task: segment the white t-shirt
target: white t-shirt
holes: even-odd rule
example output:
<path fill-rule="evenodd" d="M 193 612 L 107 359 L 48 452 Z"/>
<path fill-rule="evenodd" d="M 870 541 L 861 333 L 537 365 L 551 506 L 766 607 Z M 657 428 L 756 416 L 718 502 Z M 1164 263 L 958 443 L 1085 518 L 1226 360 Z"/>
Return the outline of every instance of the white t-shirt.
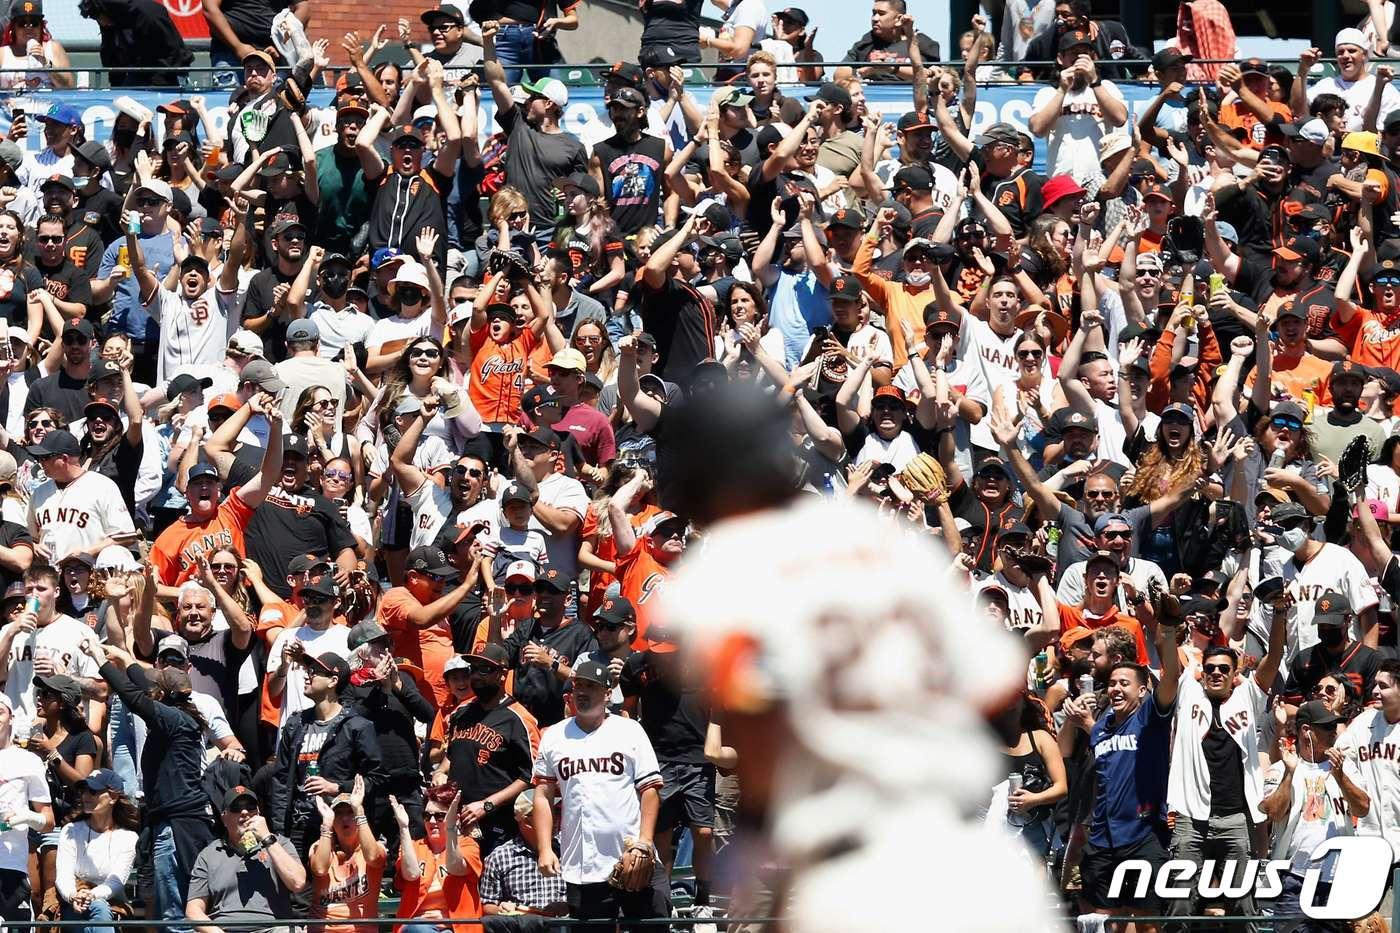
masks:
<path fill-rule="evenodd" d="M 349 659 L 348 637 L 350 628 L 339 624 L 333 624 L 324 630 L 319 631 L 305 624 L 295 629 L 287 628 L 280 632 L 270 651 L 267 663 L 268 676 L 272 676 L 283 669 L 283 650 L 290 641 L 299 640 L 305 646 L 306 654 L 314 657 L 329 651 Z M 287 668 L 281 702 L 281 715 L 279 721 L 279 731 L 290 717 L 313 705 L 305 694 L 306 680 L 304 668 L 298 664 Z"/>
<path fill-rule="evenodd" d="M 430 335 L 441 340 L 443 331 L 433 324 L 433 318 L 430 310 L 425 310 L 414 318 L 405 318 L 399 315 L 382 318 L 374 322 L 364 342 L 368 350 L 375 353 L 398 352 L 414 339 Z"/>
<path fill-rule="evenodd" d="M 1164 573 L 1156 563 L 1147 559 L 1134 557 L 1129 559 L 1127 575 L 1133 586 L 1140 593 L 1148 593 L 1151 582 L 1155 580 L 1164 591 L 1167 587 L 1167 580 Z M 1086 561 L 1078 561 L 1067 567 L 1057 587 L 1057 599 L 1068 605 L 1079 605 L 1084 600 L 1084 573 Z M 1129 610 L 1120 587 L 1118 591 L 1117 603 L 1120 610 L 1125 611 Z"/>
<path fill-rule="evenodd" d="M 1349 549 L 1325 542 L 1318 553 L 1306 564 L 1300 568 L 1296 559 L 1291 556 L 1283 562 L 1279 572 L 1294 603 L 1289 613 L 1283 667 L 1288 667 L 1297 653 L 1318 643 L 1319 639 L 1313 619 L 1315 601 L 1327 590 L 1333 589 L 1346 597 L 1357 616 L 1378 604 L 1378 598 L 1368 572 Z M 1258 600 L 1251 605 L 1248 629 L 1267 645 L 1272 614 Z M 1354 618 L 1349 633 L 1350 640 L 1360 640 L 1362 633 Z"/>
<path fill-rule="evenodd" d="M 640 826 L 640 793 L 650 787 L 661 788 L 662 778 L 652 745 L 638 721 L 609 714 L 595 730 L 586 733 L 571 717 L 544 730 L 532 774 L 533 784 L 553 784 L 561 800 L 560 855 L 562 879 L 571 884 L 588 884 L 604 881 L 624 851 L 624 839 L 637 836 Z"/>
<path fill-rule="evenodd" d="M 319 301 L 308 316 L 320 331 L 319 356 L 333 360 L 347 344 L 354 345 L 363 344 L 374 327 L 375 319 L 360 311 L 352 304 L 347 304 L 345 308 L 338 311 Z"/>
<path fill-rule="evenodd" d="M 541 532 L 545 537 L 550 565 L 567 579 L 571 580 L 578 576 L 578 553 L 582 518 L 586 514 L 589 504 L 587 493 L 578 481 L 560 473 L 552 473 L 539 483 L 539 502 L 559 509 L 573 512 L 579 516 L 580 524 L 574 531 L 566 535 L 557 535 L 551 532 L 532 513 L 530 527 Z"/>
<path fill-rule="evenodd" d="M 1369 464 L 1367 468 L 1365 494 L 1366 500 L 1379 500 L 1386 504 L 1392 517 L 1400 513 L 1400 478 L 1391 467 L 1380 464 Z"/>
<path fill-rule="evenodd" d="M 747 26 L 753 29 L 750 51 L 759 48 L 763 40 L 768 39 L 771 16 L 762 0 L 739 0 L 736 6 L 731 6 L 724 17 L 716 34 L 725 38 L 732 38 L 735 31 L 739 28 Z M 745 62 L 748 57 L 749 51 L 743 51 L 731 58 L 721 57 L 725 61 Z"/>
<path fill-rule="evenodd" d="M 1321 93 L 1331 93 L 1342 97 L 1347 102 L 1346 127 L 1348 131 L 1360 131 L 1363 126 L 1363 116 L 1374 90 L 1375 76 L 1369 73 L 1356 82 L 1350 82 L 1338 75 L 1324 78 L 1308 87 L 1308 97 L 1311 102 Z M 1382 125 L 1389 113 L 1400 108 L 1400 92 L 1391 84 L 1384 87 L 1376 120 L 1376 126 Z"/>
<path fill-rule="evenodd" d="M 1378 835 L 1387 838 L 1400 861 L 1400 723 L 1389 724 L 1380 708 L 1367 708 L 1356 717 L 1337 740 L 1336 747 L 1345 752 L 1344 770 L 1370 797 L 1369 813 L 1357 821 L 1357 835 Z"/>
<path fill-rule="evenodd" d="M 1207 733 L 1211 730 L 1214 709 L 1192 667 L 1182 672 L 1178 682 L 1178 697 L 1175 709 L 1175 727 L 1168 781 L 1168 808 L 1195 820 L 1208 820 L 1211 815 L 1211 779 L 1204 749 Z M 1220 704 L 1218 714 L 1221 725 L 1241 750 L 1243 766 L 1243 790 L 1252 823 L 1262 821 L 1263 815 L 1258 808 L 1263 797 L 1262 774 L 1259 765 L 1259 727 L 1265 715 L 1268 697 L 1257 685 L 1253 676 L 1244 676 L 1236 685 L 1229 698 Z"/>
<path fill-rule="evenodd" d="M 1114 129 L 1105 122 L 1094 88 L 1086 87 L 1079 90 L 1070 90 L 1065 93 L 1061 109 L 1047 136 L 1047 154 L 1046 177 L 1062 174 L 1069 174 L 1082 183 L 1089 179 L 1102 176 L 1103 172 L 1098 155 L 1098 146 L 1102 137 Z M 1031 114 L 1041 111 L 1058 91 L 1057 87 L 1047 86 L 1040 89 L 1033 100 Z M 1103 80 L 1101 86 L 1104 91 L 1121 102 L 1124 96 L 1112 81 Z"/>
<path fill-rule="evenodd" d="M 1007 594 L 1009 609 L 1007 620 L 1008 631 L 1019 632 L 1038 626 L 1043 620 L 1043 614 L 1039 600 L 1034 590 L 1013 584 L 1000 572 L 991 576 L 973 579 L 970 585 L 971 594 L 975 597 L 985 590 L 991 588 L 999 588 Z"/>
<path fill-rule="evenodd" d="M 32 633 L 17 635 L 12 642 L 7 663 L 7 678 L 4 690 L 11 702 L 16 719 L 33 719 L 36 714 L 33 687 L 34 667 L 33 662 L 35 651 L 47 652 L 56 669 L 71 676 L 94 678 L 99 676 L 97 666 L 82 648 L 83 642 L 95 639 L 94 631 L 82 622 L 64 614 L 56 614 L 48 625 L 37 628 Z"/>
<path fill-rule="evenodd" d="M 145 308 L 160 325 L 159 352 L 157 362 L 157 381 L 164 382 L 193 365 L 219 365 L 224 359 L 229 339 L 240 324 L 237 312 L 237 292 L 223 292 L 212 285 L 197 299 L 190 301 L 184 298 L 181 291 L 171 291 L 159 286 Z"/>
<path fill-rule="evenodd" d="M 1338 786 L 1329 761 L 1314 763 L 1300 759 L 1291 779 L 1291 800 L 1289 812 L 1283 821 L 1274 821 L 1270 859 L 1291 861 L 1290 872 L 1302 878 L 1311 867 L 1310 854 L 1320 842 L 1333 836 L 1352 835 L 1353 829 L 1345 799 Z M 1264 796 L 1271 796 L 1282 784 L 1285 768 L 1282 761 L 1275 761 L 1264 776 Z M 1321 881 L 1331 881 L 1337 857 L 1334 852 L 1323 860 Z M 1355 782 L 1357 777 L 1348 766 L 1347 771 Z"/>
<path fill-rule="evenodd" d="M 50 477 L 36 487 L 31 496 L 28 515 L 28 530 L 36 542 L 47 548 L 52 560 L 56 562 L 76 551 L 89 550 L 104 537 L 135 534 L 132 519 L 124 503 L 121 491 L 112 480 L 90 469 L 61 489 Z"/>
<path fill-rule="evenodd" d="M 15 746 L 0 749 L 0 809 L 33 810 L 32 804 L 47 804 L 52 802 L 43 762 L 33 753 Z M 0 833 L 0 869 L 27 872 L 29 856 L 29 830 L 25 827 L 15 827 Z"/>

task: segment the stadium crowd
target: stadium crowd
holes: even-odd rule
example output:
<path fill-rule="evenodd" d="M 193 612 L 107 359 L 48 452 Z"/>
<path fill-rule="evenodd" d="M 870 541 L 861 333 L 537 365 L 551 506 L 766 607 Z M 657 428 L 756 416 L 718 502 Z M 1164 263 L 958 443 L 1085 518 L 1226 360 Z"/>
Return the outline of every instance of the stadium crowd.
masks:
<path fill-rule="evenodd" d="M 1400 846 L 1400 256 L 1400 96 L 1384 63 L 1394 4 L 1337 33 L 1325 75 L 1313 48 L 1287 69 L 1256 60 L 1196 63 L 1220 45 L 1221 4 L 1185 3 L 1179 34 L 1142 67 L 1120 23 L 1090 19 L 1085 0 L 1035 4 L 998 43 L 975 16 L 950 69 L 899 0 L 879 0 L 845 67 L 822 66 L 808 13 L 739 0 L 710 28 L 696 0 L 650 0 L 639 54 L 603 72 L 606 120 L 569 132 L 556 32 L 578 28 L 580 8 L 539 0 L 447 4 L 341 45 L 275 42 L 261 3 L 205 0 L 220 89 L 147 108 L 122 96 L 108 138 L 93 138 L 71 105 L 11 114 L 0 171 L 0 918 L 81 919 L 95 933 L 136 912 L 200 931 L 233 920 L 272 930 L 317 917 L 330 933 L 369 933 L 390 912 L 412 933 L 464 926 L 543 931 L 551 919 L 691 917 L 703 933 L 723 917 L 783 913 L 788 867 L 739 844 L 779 791 L 736 780 L 753 748 L 726 743 L 726 717 L 753 714 L 755 690 L 705 676 L 664 607 L 671 578 L 708 550 L 716 511 L 694 506 L 699 485 L 745 509 L 793 495 L 879 511 L 890 549 L 930 547 L 923 597 L 965 592 L 973 616 L 1024 645 L 1025 680 L 981 709 L 1001 762 L 980 809 L 1063 896 L 1068 914 L 1274 913 L 1275 931 L 1324 929 L 1298 915 L 1310 870 L 1322 900 L 1340 857 L 1308 861 L 1333 836 L 1376 835 Z M 151 0 L 83 0 L 83 13 L 104 22 L 103 60 L 120 84 L 179 85 L 189 56 Z M 1164 899 L 1121 866 L 1256 858 L 1287 860 L 1281 892 Z M 66 52 L 48 33 L 40 0 L 14 0 L 0 42 L 0 88 L 68 87 Z M 713 405 L 740 386 L 781 407 L 780 468 L 710 487 L 774 453 L 696 441 L 735 412 Z M 973 123 L 979 79 L 1037 84 L 1025 125 Z M 913 106 L 890 123 L 866 108 L 864 87 L 906 83 Z M 721 87 L 698 98 L 682 67 L 716 51 Z M 1115 81 L 1146 81 L 1156 94 L 1134 115 Z M 752 552 L 745 571 L 781 573 L 776 555 Z"/>

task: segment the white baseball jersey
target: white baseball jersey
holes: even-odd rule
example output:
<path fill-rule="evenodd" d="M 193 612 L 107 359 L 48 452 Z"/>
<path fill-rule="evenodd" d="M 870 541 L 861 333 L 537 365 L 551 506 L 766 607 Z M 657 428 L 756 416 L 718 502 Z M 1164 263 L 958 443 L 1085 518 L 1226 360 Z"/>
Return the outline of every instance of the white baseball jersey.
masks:
<path fill-rule="evenodd" d="M 82 622 L 67 615 L 56 614 L 49 623 L 30 633 L 17 635 L 12 641 L 9 656 L 6 660 L 7 676 L 4 691 L 10 700 L 16 719 L 34 719 L 36 712 L 33 684 L 35 652 L 47 653 L 56 670 L 71 676 L 94 678 L 99 676 L 97 666 L 82 648 L 83 642 L 96 639 L 93 630 Z"/>
<path fill-rule="evenodd" d="M 1279 571 L 1284 581 L 1286 590 L 1294 599 L 1287 626 L 1288 639 L 1285 645 L 1282 665 L 1286 670 L 1297 654 L 1319 642 L 1313 615 L 1315 601 L 1328 589 L 1334 590 L 1346 596 L 1357 615 L 1377 605 L 1378 598 L 1368 572 L 1349 549 L 1325 542 L 1320 551 L 1301 568 L 1295 558 L 1285 559 Z M 1262 604 L 1256 600 L 1251 607 L 1248 629 L 1267 645 L 1271 619 Z M 1353 619 L 1349 635 L 1350 640 L 1360 640 L 1362 633 L 1357 621 Z"/>
<path fill-rule="evenodd" d="M 1043 621 L 1043 611 L 1035 591 L 1029 587 L 1024 587 L 1013 584 L 999 572 L 994 575 L 972 580 L 970 584 L 970 592 L 974 597 L 989 588 L 999 588 L 1007 594 L 1009 613 L 1007 621 L 1008 630 L 1018 632 L 1038 626 Z"/>
<path fill-rule="evenodd" d="M 1380 835 L 1388 840 L 1400 861 L 1400 723 L 1389 723 L 1380 709 L 1370 708 L 1362 711 L 1351 723 L 1337 740 L 1336 746 L 1345 753 L 1344 772 L 1371 797 L 1368 814 L 1357 821 L 1357 835 Z"/>
<path fill-rule="evenodd" d="M 229 339 L 239 325 L 239 317 L 233 313 L 239 295 L 238 291 L 224 292 L 212 286 L 194 300 L 187 300 L 177 283 L 177 292 L 158 287 L 145 307 L 147 312 L 160 323 L 157 380 L 162 383 L 193 365 L 218 365 L 223 361 Z"/>
<path fill-rule="evenodd" d="M 287 644 L 295 639 L 304 645 L 306 655 L 314 657 L 327 652 L 331 652 L 348 659 L 350 654 L 348 643 L 349 627 L 334 623 L 321 631 L 307 625 L 284 629 L 278 636 L 270 650 L 267 662 L 267 672 L 270 677 L 283 668 L 283 653 Z M 280 706 L 279 730 L 290 718 L 313 705 L 305 694 L 307 680 L 304 667 L 298 663 L 287 667 Z"/>
<path fill-rule="evenodd" d="M 1179 677 L 1172 752 L 1168 783 L 1168 809 L 1196 820 L 1208 820 L 1211 815 L 1211 776 L 1204 749 L 1207 734 L 1211 728 L 1214 709 L 1192 667 L 1184 671 Z M 1252 822 L 1261 822 L 1264 818 L 1258 807 L 1263 797 L 1262 773 L 1259 767 L 1259 726 L 1265 715 L 1267 696 L 1258 686 L 1252 676 L 1245 676 L 1219 708 L 1218 715 L 1222 727 L 1240 749 L 1243 766 L 1243 789 Z"/>
<path fill-rule="evenodd" d="M 610 714 L 591 732 L 584 731 L 572 717 L 548 728 L 541 738 L 533 770 L 534 784 L 554 784 L 561 799 L 561 875 L 568 884 L 585 884 L 605 881 L 624 850 L 624 838 L 637 836 L 640 828 L 640 793 L 651 786 L 659 789 L 663 781 L 651 742 L 637 721 Z"/>
<path fill-rule="evenodd" d="M 31 752 L 12 745 L 0 750 L 0 808 L 7 810 L 32 810 L 35 804 L 51 803 L 51 795 L 43 762 Z M 23 872 L 28 871 L 29 845 L 29 830 L 22 826 L 0 831 L 0 869 Z"/>
<path fill-rule="evenodd" d="M 38 485 L 31 496 L 28 515 L 28 530 L 35 541 L 45 547 L 55 564 L 75 551 L 91 550 L 101 539 L 112 536 L 134 534 L 134 526 L 120 490 L 112 480 L 90 469 L 60 489 L 51 477 Z"/>

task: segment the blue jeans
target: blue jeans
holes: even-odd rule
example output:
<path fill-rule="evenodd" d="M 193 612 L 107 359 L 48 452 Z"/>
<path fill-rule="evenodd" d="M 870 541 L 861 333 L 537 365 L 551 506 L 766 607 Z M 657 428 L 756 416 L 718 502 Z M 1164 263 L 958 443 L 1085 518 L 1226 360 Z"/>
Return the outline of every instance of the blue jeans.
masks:
<path fill-rule="evenodd" d="M 160 919 L 177 921 L 185 918 L 185 899 L 184 895 L 186 876 L 185 870 L 180 867 L 171 824 L 164 822 L 152 828 L 154 891 L 157 912 L 156 916 Z M 168 926 L 169 933 L 192 933 L 190 926 Z"/>
<path fill-rule="evenodd" d="M 139 765 L 140 749 L 145 737 L 145 723 L 125 706 L 119 698 L 112 698 L 108 730 L 113 770 L 123 779 L 129 795 L 138 800 L 143 796 Z"/>
<path fill-rule="evenodd" d="M 610 342 L 615 346 L 623 337 L 643 329 L 641 318 L 634 307 L 629 307 L 622 312 L 609 314 L 606 321 L 606 331 Z"/>
<path fill-rule="evenodd" d="M 507 84 L 517 84 L 521 82 L 522 66 L 534 65 L 535 57 L 535 31 L 533 25 L 511 24 L 501 26 L 495 40 L 495 44 L 498 60 L 505 70 Z M 531 81 L 538 81 L 550 75 L 550 68 L 525 68 Z"/>
<path fill-rule="evenodd" d="M 237 57 L 232 50 L 218 43 L 211 43 L 210 50 L 210 63 L 212 68 L 219 69 L 211 74 L 213 87 L 223 89 L 232 90 L 240 86 L 243 81 L 244 71 L 242 63 Z"/>
<path fill-rule="evenodd" d="M 62 902 L 62 919 L 66 921 L 81 920 L 87 920 L 93 922 L 90 926 L 79 928 L 79 933 L 114 933 L 114 928 L 105 924 L 113 920 L 114 915 L 107 901 L 101 900 L 93 900 L 85 911 L 79 911 L 67 902 Z"/>

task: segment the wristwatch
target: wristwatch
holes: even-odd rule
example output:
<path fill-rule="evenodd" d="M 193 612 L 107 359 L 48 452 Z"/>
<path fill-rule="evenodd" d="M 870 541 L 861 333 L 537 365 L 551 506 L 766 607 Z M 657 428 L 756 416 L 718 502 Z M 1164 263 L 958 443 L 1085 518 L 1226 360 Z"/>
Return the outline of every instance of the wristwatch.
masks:
<path fill-rule="evenodd" d="M 563 658 L 556 656 L 553 660 L 550 666 L 551 671 L 557 673 L 560 667 Z"/>
<path fill-rule="evenodd" d="M 495 809 L 496 805 L 490 799 L 482 801 L 482 805 L 484 812 L 489 814 Z"/>
<path fill-rule="evenodd" d="M 277 842 L 277 836 L 273 833 L 269 833 L 266 837 L 265 837 L 258 841 L 261 847 L 266 848 L 270 847 Z"/>

